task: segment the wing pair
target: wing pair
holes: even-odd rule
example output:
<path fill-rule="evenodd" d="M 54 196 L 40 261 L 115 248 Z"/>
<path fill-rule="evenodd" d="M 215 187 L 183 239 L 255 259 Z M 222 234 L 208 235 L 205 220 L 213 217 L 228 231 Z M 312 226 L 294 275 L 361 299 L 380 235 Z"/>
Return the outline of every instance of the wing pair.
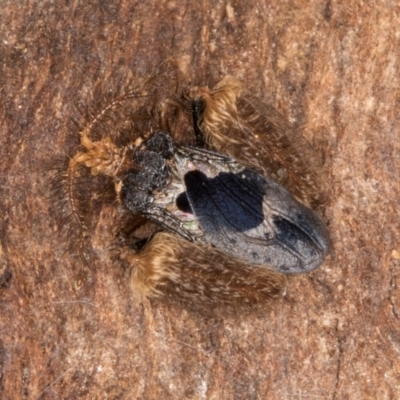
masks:
<path fill-rule="evenodd" d="M 309 271 L 319 266 L 328 252 L 330 245 L 329 234 L 324 224 L 314 212 L 299 202 L 284 188 L 272 179 L 239 164 L 234 160 L 227 156 L 200 148 L 178 146 L 174 148 L 172 140 L 169 135 L 163 132 L 158 132 L 144 142 L 133 156 L 133 163 L 140 168 L 129 170 L 125 175 L 121 196 L 124 205 L 133 212 L 138 211 L 167 229 L 191 241 L 196 241 L 199 237 L 199 228 L 202 243 L 210 244 L 231 256 L 241 259 L 246 263 L 254 265 L 267 266 L 281 273 L 297 273 Z"/>
<path fill-rule="evenodd" d="M 188 171 L 184 177 L 187 198 L 191 209 L 197 218 L 207 240 L 213 245 L 231 255 L 245 260 L 251 264 L 267 265 L 282 273 L 296 273 L 309 271 L 319 266 L 329 250 L 330 243 L 328 231 L 323 223 L 315 213 L 294 199 L 288 191 L 271 179 L 246 168 L 239 172 L 220 172 L 216 177 L 208 177 L 205 173 L 198 170 Z"/>

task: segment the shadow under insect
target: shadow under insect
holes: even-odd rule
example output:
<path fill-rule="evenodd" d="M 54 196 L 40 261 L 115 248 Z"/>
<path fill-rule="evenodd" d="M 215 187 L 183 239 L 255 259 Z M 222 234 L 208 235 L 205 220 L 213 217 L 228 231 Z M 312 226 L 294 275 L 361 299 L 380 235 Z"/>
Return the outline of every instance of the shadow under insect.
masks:
<path fill-rule="evenodd" d="M 271 268 L 282 273 L 296 273 L 310 271 L 321 264 L 330 247 L 329 234 L 323 222 L 313 211 L 300 203 L 284 188 L 273 180 L 241 165 L 227 156 L 206 150 L 193 147 L 174 145 L 171 137 L 163 132 L 158 132 L 142 143 L 132 156 L 133 162 L 139 169 L 129 169 L 123 178 L 120 193 L 122 203 L 129 211 L 141 213 L 165 228 L 187 240 L 205 245 L 211 245 L 231 256 L 241 259 L 247 263 Z"/>

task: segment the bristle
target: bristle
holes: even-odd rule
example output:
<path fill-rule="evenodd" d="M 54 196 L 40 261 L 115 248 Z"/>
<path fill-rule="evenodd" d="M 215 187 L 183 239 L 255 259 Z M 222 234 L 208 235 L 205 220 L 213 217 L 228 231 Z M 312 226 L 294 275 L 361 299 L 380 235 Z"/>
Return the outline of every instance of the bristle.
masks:
<path fill-rule="evenodd" d="M 134 254 L 127 250 L 122 257 L 132 265 L 132 276 L 131 281 L 134 292 L 147 297 L 156 298 L 197 311 L 214 314 L 221 310 L 232 313 L 265 309 L 271 301 L 280 297 L 285 283 L 285 277 L 265 267 L 256 267 L 247 265 L 240 261 L 232 258 L 217 249 L 190 243 L 172 234 L 166 233 L 158 233 L 151 241 L 141 254 Z"/>
<path fill-rule="evenodd" d="M 81 148 L 62 167 L 57 167 L 52 195 L 57 196 L 62 214 L 59 219 L 67 227 L 76 252 L 87 267 L 87 243 L 90 233 L 90 213 L 94 199 L 102 202 L 111 201 L 118 193 L 117 186 L 124 171 L 131 167 L 132 149 L 137 138 L 145 139 L 158 130 L 165 130 L 178 144 L 195 143 L 191 121 L 192 117 L 186 106 L 191 101 L 199 101 L 201 111 L 195 123 L 203 133 L 208 146 L 263 174 L 270 176 L 286 187 L 304 204 L 314 206 L 320 201 L 315 169 L 317 162 L 304 139 L 271 107 L 266 106 L 235 78 L 228 76 L 212 89 L 202 87 L 187 91 L 194 96 L 183 100 L 182 80 L 177 71 L 167 63 L 154 74 L 147 76 L 139 88 L 128 84 L 118 84 L 110 91 L 110 79 L 106 78 L 106 89 L 100 85 L 93 94 L 93 100 L 100 99 L 92 108 L 81 109 L 82 116 L 76 122 L 81 140 Z M 131 283 L 135 294 L 157 299 L 208 314 L 265 310 L 273 299 L 281 298 L 286 278 L 266 267 L 252 266 L 229 256 L 216 248 L 189 242 L 171 233 L 153 233 L 160 230 L 159 226 L 149 226 L 146 217 L 128 213 L 120 218 L 124 225 L 118 227 L 118 258 L 128 263 L 132 269 Z M 86 183 L 97 173 L 106 177 L 109 181 L 97 182 L 96 193 L 90 191 L 95 187 Z M 152 238 L 139 254 L 133 250 L 136 242 Z M 199 145 L 199 132 L 195 133 Z M 136 234 L 143 227 L 143 232 Z"/>
<path fill-rule="evenodd" d="M 288 189 L 300 201 L 309 206 L 315 206 L 319 204 L 321 199 L 316 171 L 320 167 L 318 159 L 306 141 L 275 109 L 262 103 L 260 99 L 245 90 L 234 77 L 226 77 L 213 90 L 199 89 L 198 92 L 205 102 L 205 108 L 201 126 L 207 141 L 215 150 L 229 155 L 241 163 L 273 178 Z"/>
<path fill-rule="evenodd" d="M 170 96 L 171 89 L 166 90 L 166 84 L 172 73 L 170 64 L 166 63 L 154 73 L 144 78 L 141 85 L 132 85 L 132 80 L 121 82 L 112 82 L 113 78 L 109 76 L 102 80 L 93 91 L 92 96 L 93 103 L 91 107 L 84 106 L 80 103 L 76 104 L 78 117 L 73 120 L 74 129 L 80 136 L 82 149 L 71 157 L 55 163 L 52 167 L 55 172 L 51 179 L 50 194 L 57 205 L 58 213 L 56 217 L 59 227 L 66 231 L 71 245 L 70 252 L 78 254 L 84 264 L 88 265 L 86 254 L 87 238 L 90 234 L 89 224 L 94 201 L 109 202 L 116 198 L 115 189 L 112 197 L 109 183 L 96 188 L 91 177 L 87 174 L 88 168 L 92 176 L 98 174 L 114 178 L 124 160 L 124 150 L 141 135 L 147 135 L 150 131 L 152 117 L 151 107 L 156 104 L 157 91 L 166 91 L 166 96 Z"/>
<path fill-rule="evenodd" d="M 243 91 L 241 83 L 235 78 L 231 76 L 227 76 L 222 80 L 211 90 L 205 87 L 193 88 L 191 94 L 194 98 L 203 100 L 205 104 L 200 128 L 201 127 L 207 143 L 219 151 L 220 142 L 228 142 L 231 146 L 239 143 L 228 131 L 233 127 L 240 129 L 240 122 L 238 119 L 237 100 Z"/>

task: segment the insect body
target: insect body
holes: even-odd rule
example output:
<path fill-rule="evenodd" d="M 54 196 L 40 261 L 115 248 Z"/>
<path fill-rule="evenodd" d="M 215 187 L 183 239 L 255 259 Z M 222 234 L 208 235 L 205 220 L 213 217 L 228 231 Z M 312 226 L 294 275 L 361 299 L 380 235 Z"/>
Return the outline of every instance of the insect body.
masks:
<path fill-rule="evenodd" d="M 313 211 L 300 203 L 284 188 L 273 180 L 241 165 L 229 157 L 218 153 L 192 147 L 177 146 L 174 152 L 172 140 L 166 133 L 158 132 L 144 143 L 133 157 L 146 162 L 146 166 L 138 171 L 129 171 L 123 181 L 121 192 L 123 205 L 132 211 L 139 211 L 164 227 L 188 240 L 214 246 L 229 255 L 241 259 L 250 264 L 269 267 L 281 273 L 296 273 L 309 271 L 319 266 L 329 249 L 329 235 L 322 221 Z M 154 143 L 160 143 L 159 149 L 167 148 L 168 152 L 154 152 Z M 143 187 L 147 190 L 148 201 L 143 203 Z"/>

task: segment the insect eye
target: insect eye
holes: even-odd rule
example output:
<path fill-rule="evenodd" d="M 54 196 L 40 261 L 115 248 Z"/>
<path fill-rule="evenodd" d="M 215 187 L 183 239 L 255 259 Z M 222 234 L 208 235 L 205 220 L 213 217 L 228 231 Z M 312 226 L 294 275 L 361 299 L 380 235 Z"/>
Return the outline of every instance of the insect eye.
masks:
<path fill-rule="evenodd" d="M 193 214 L 189 201 L 187 197 L 186 192 L 181 192 L 183 193 L 179 194 L 176 200 L 176 205 L 179 210 L 183 212 Z"/>

